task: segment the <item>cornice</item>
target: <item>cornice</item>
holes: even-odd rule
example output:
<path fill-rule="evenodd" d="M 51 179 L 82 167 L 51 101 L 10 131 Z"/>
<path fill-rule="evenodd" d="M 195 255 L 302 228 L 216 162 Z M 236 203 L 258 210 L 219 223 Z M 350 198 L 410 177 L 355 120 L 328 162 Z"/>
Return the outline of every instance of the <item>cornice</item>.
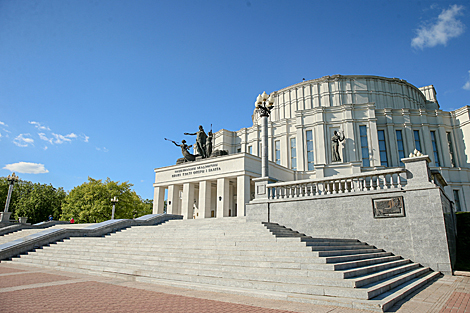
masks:
<path fill-rule="evenodd" d="M 325 82 L 336 82 L 342 80 L 372 79 L 383 80 L 395 83 L 403 84 L 408 86 L 416 90 L 421 96 L 424 101 L 426 101 L 425 97 L 421 90 L 417 87 L 407 82 L 406 80 L 398 78 L 389 78 L 380 76 L 368 75 L 343 75 L 338 74 L 330 76 L 324 76 L 320 78 L 315 79 L 301 82 L 281 89 L 274 93 L 279 94 L 288 91 L 292 89 L 298 89 L 302 87 Z"/>

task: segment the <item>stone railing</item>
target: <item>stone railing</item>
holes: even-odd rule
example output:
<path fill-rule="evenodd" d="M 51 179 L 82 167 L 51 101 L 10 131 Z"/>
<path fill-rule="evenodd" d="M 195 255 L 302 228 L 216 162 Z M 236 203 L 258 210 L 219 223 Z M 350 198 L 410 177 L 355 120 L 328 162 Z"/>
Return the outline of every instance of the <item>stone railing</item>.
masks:
<path fill-rule="evenodd" d="M 403 167 L 385 170 L 375 171 L 340 177 L 341 176 L 296 181 L 267 184 L 267 196 L 269 200 L 300 198 L 334 194 L 353 193 L 376 190 L 385 190 L 390 189 L 401 190 L 406 183 L 405 175 L 406 171 Z"/>
<path fill-rule="evenodd" d="M 270 183 L 274 181 L 267 177 L 255 178 L 255 197 L 253 201 L 258 202 L 282 200 L 289 200 L 305 198 L 314 198 L 319 196 L 330 195 L 349 194 L 369 192 L 388 191 L 397 191 L 410 188 L 422 188 L 440 186 L 441 188 L 447 184 L 439 173 L 431 173 L 428 164 L 431 161 L 427 155 L 413 155 L 408 158 L 400 159 L 405 164 L 405 168 L 397 168 L 353 174 L 348 176 L 337 176 L 315 179 Z"/>

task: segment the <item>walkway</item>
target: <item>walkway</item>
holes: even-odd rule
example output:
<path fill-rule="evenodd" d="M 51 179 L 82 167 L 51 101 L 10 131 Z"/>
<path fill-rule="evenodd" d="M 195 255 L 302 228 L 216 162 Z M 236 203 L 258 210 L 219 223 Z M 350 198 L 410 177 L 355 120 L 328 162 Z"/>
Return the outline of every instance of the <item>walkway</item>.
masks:
<path fill-rule="evenodd" d="M 87 275 L 69 272 L 62 272 L 30 266 L 0 263 L 0 310 L 5 313 L 16 312 L 130 312 L 169 312 L 199 313 L 203 312 L 226 313 L 236 312 L 259 313 L 286 313 L 290 312 L 321 313 L 349 313 L 370 312 L 343 308 L 249 297 L 244 296 L 186 289 L 144 283 L 121 279 Z M 470 276 L 444 276 L 431 285 L 417 293 L 412 299 L 399 303 L 390 310 L 401 313 L 416 312 L 459 313 L 470 312 Z"/>

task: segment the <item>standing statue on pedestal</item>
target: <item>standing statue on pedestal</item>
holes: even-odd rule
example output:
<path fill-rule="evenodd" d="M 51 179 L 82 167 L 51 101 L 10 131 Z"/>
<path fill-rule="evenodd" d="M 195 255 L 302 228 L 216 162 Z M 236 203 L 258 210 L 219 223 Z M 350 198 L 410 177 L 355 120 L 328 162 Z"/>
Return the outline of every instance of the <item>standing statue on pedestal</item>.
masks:
<path fill-rule="evenodd" d="M 341 158 L 339 152 L 339 143 L 343 141 L 345 139 L 344 134 L 343 132 L 339 131 L 334 131 L 334 135 L 331 139 L 332 149 L 332 162 L 341 162 Z"/>
<path fill-rule="evenodd" d="M 198 154 L 203 158 L 206 158 L 206 143 L 207 135 L 204 130 L 202 125 L 199 126 L 199 131 L 195 133 L 184 133 L 184 135 L 196 135 L 196 146 Z"/>
<path fill-rule="evenodd" d="M 211 156 L 212 154 L 212 137 L 213 139 L 212 126 L 210 131 L 209 131 L 206 143 L 206 156 L 207 158 Z"/>

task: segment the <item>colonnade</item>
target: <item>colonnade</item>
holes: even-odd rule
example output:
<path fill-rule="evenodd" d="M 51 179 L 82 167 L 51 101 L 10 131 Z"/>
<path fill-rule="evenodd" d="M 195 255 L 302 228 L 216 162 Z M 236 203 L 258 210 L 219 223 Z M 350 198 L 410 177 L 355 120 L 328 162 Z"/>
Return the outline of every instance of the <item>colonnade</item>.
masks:
<path fill-rule="evenodd" d="M 165 202 L 165 193 L 167 194 L 166 201 L 166 212 L 169 214 L 176 214 L 183 215 L 184 219 L 217 217 L 218 218 L 232 216 L 245 216 L 245 204 L 249 202 L 252 190 L 251 176 L 246 175 L 241 175 L 234 177 L 222 177 L 210 180 L 189 181 L 167 185 L 154 185 L 154 195 L 153 214 L 160 214 L 164 212 Z"/>

